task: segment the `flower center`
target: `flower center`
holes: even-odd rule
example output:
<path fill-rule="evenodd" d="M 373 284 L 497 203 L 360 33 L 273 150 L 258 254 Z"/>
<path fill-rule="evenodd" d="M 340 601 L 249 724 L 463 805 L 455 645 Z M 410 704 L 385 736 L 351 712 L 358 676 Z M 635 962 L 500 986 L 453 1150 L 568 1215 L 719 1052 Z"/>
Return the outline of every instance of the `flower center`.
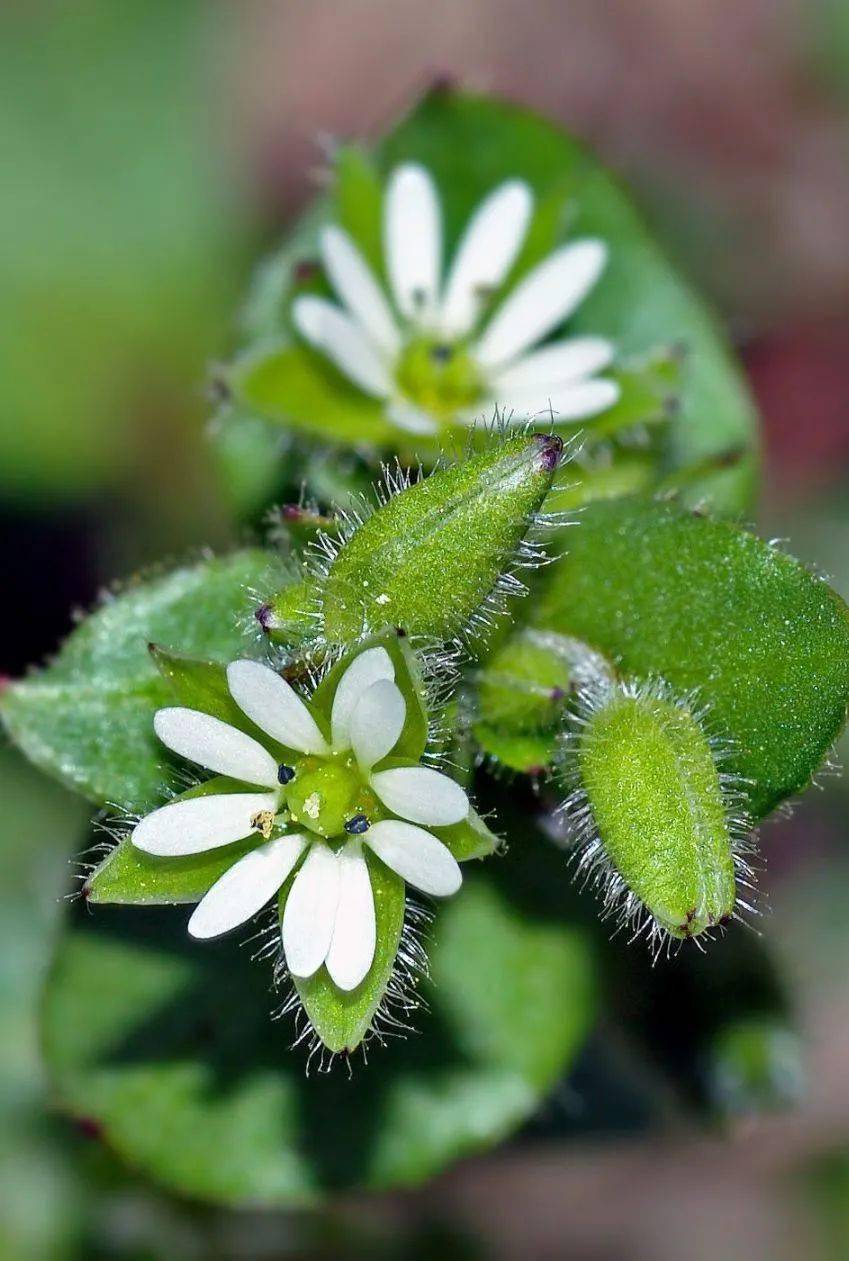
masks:
<path fill-rule="evenodd" d="M 482 392 L 482 382 L 477 366 L 465 345 L 431 337 L 417 337 L 406 344 L 396 364 L 396 382 L 403 395 L 426 412 L 444 420 L 451 419 L 456 412 L 474 405 Z"/>
<path fill-rule="evenodd" d="M 289 810 L 292 823 L 326 838 L 339 836 L 347 837 L 346 824 L 353 819 L 365 818 L 368 823 L 375 818 L 377 799 L 364 782 L 355 760 L 351 754 L 342 754 L 326 759 L 314 757 L 304 759 L 295 776 L 284 786 L 283 797 Z"/>

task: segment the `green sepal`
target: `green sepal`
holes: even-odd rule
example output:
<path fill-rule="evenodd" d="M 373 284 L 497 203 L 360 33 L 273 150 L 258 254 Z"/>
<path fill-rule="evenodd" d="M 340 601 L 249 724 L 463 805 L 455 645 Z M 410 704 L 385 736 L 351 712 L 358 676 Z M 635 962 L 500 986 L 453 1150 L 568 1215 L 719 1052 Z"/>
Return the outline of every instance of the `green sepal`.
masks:
<path fill-rule="evenodd" d="M 256 730 L 232 698 L 229 690 L 225 664 L 200 660 L 167 650 L 151 643 L 150 653 L 157 668 L 170 685 L 175 699 L 181 706 L 209 714 L 239 729 L 254 735 Z"/>
<path fill-rule="evenodd" d="M 458 824 L 442 827 L 428 827 L 446 846 L 459 863 L 487 857 L 493 854 L 499 846 L 499 838 L 490 829 L 474 809 L 470 808 L 468 816 Z"/>
<path fill-rule="evenodd" d="M 237 360 L 227 372 L 226 384 L 238 405 L 269 420 L 298 430 L 331 443 L 364 444 L 387 447 L 397 443 L 399 429 L 388 421 L 384 402 L 362 392 L 337 370 L 325 356 L 302 344 L 280 344 L 249 353 Z"/>
<path fill-rule="evenodd" d="M 606 654 L 626 673 L 638 678 L 662 677 L 681 695 L 697 690 L 716 730 L 733 743 L 727 767 L 747 782 L 748 808 L 755 821 L 769 813 L 781 800 L 805 788 L 843 726 L 849 697 L 849 610 L 837 594 L 795 560 L 742 529 L 686 511 L 676 503 L 629 500 L 592 502 L 582 514 L 580 527 L 569 533 L 569 553 L 549 568 L 544 591 L 532 605 L 530 620 L 536 628 L 576 636 Z"/>
<path fill-rule="evenodd" d="M 669 421 L 679 409 L 682 390 L 682 355 L 678 348 L 659 348 L 644 356 L 622 362 L 604 374 L 619 384 L 620 396 L 616 403 L 597 417 L 590 418 L 580 424 L 589 441 L 621 436 L 625 440 L 628 430 L 636 427 L 655 426 Z"/>
<path fill-rule="evenodd" d="M 477 714 L 472 733 L 483 751 L 506 767 L 523 773 L 538 772 L 548 767 L 553 759 L 567 703 L 577 686 L 592 679 L 612 679 L 614 672 L 610 662 L 583 642 L 572 637 L 523 628 L 506 638 L 489 658 L 478 676 Z"/>
<path fill-rule="evenodd" d="M 368 1033 L 377 1010 L 382 1002 L 393 971 L 403 928 L 405 909 L 405 882 L 381 862 L 367 847 L 363 845 L 363 852 L 368 866 L 374 900 L 376 924 L 376 941 L 374 962 L 364 980 L 353 990 L 346 992 L 335 986 L 324 965 L 310 978 L 292 978 L 309 1020 L 324 1045 L 332 1052 L 353 1051 Z M 281 923 L 287 897 L 294 879 L 294 873 L 279 892 L 279 904 Z"/>
<path fill-rule="evenodd" d="M 112 903 L 147 905 L 194 903 L 201 899 L 216 880 L 246 853 L 262 843 L 262 837 L 256 834 L 238 842 L 186 857 L 170 858 L 152 856 L 136 848 L 128 836 L 121 839 L 86 879 L 82 891 L 86 900 L 92 903 Z M 193 787 L 171 800 L 180 800 L 225 793 L 250 791 L 252 787 L 219 775 Z"/>
<path fill-rule="evenodd" d="M 10 736 L 35 764 L 100 805 L 118 805 L 134 811 L 144 811 L 161 800 L 167 758 L 153 731 L 153 713 L 172 700 L 172 692 L 147 650 L 150 642 L 201 657 L 229 661 L 240 655 L 257 656 L 256 636 L 233 613 L 245 607 L 247 589 L 280 588 L 287 576 L 285 567 L 273 555 L 256 549 L 179 568 L 163 577 L 128 585 L 81 622 L 48 667 L 6 687 L 0 700 L 0 713 Z"/>
<path fill-rule="evenodd" d="M 413 764 L 418 764 L 428 742 L 429 726 L 425 698 L 425 690 L 417 658 L 405 637 L 394 631 L 389 631 L 380 635 L 372 636 L 341 657 L 320 682 L 311 699 L 311 706 L 329 724 L 333 699 L 340 679 L 355 658 L 368 648 L 381 647 L 390 655 L 395 671 L 395 681 L 405 701 L 405 722 L 400 736 L 393 750 L 393 758 L 410 759 Z"/>

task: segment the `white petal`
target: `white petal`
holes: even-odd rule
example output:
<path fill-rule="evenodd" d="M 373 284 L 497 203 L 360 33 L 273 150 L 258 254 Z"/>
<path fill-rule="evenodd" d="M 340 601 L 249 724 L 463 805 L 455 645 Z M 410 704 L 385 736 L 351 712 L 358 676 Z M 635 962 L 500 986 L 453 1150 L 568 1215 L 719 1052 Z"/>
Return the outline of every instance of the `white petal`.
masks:
<path fill-rule="evenodd" d="M 292 308 L 293 322 L 303 337 L 332 360 L 339 370 L 365 392 L 379 398 L 387 397 L 391 387 L 391 378 L 388 368 L 365 333 L 355 321 L 338 307 L 324 299 L 311 295 L 305 295 L 296 299 Z"/>
<path fill-rule="evenodd" d="M 529 391 L 498 397 L 496 401 L 503 412 L 512 414 L 510 421 L 518 423 L 529 417 L 551 422 L 576 420 L 595 415 L 610 408 L 619 398 L 621 387 L 615 382 L 599 378 L 564 385 L 546 390 Z"/>
<path fill-rule="evenodd" d="M 401 314 L 409 319 L 426 322 L 432 319 L 437 304 L 441 258 L 441 215 L 437 191 L 431 177 L 424 167 L 414 164 L 405 164 L 395 169 L 390 178 L 385 199 L 385 252 L 388 272 L 396 304 Z"/>
<path fill-rule="evenodd" d="M 402 818 L 413 822 L 438 826 L 446 826 L 459 822 L 467 816 L 469 809 L 468 797 L 462 788 L 447 776 L 435 770 L 424 767 L 403 767 L 380 771 L 371 776 L 371 786 L 387 807 Z"/>
<path fill-rule="evenodd" d="M 496 312 L 479 341 L 474 353 L 477 360 L 484 368 L 494 368 L 506 363 L 543 338 L 573 312 L 597 281 L 606 262 L 607 250 L 602 241 L 584 240 L 560 248 L 530 272 L 518 285 Z"/>
<path fill-rule="evenodd" d="M 334 224 L 323 229 L 321 236 L 321 251 L 326 271 L 339 297 L 375 345 L 391 358 L 396 356 L 400 347 L 400 337 L 388 303 L 370 268 L 347 233 Z"/>
<path fill-rule="evenodd" d="M 283 948 L 289 972 L 298 977 L 309 977 L 324 963 L 332 938 L 339 893 L 339 863 L 337 855 L 324 842 L 314 841 L 295 880 L 285 904 L 282 929 Z"/>
<path fill-rule="evenodd" d="M 213 884 L 197 906 L 188 923 L 188 933 L 199 940 L 218 936 L 248 921 L 274 896 L 284 883 L 307 844 L 306 838 L 300 835 L 291 835 L 273 839 L 246 854 L 233 865 Z"/>
<path fill-rule="evenodd" d="M 277 811 L 277 793 L 220 793 L 173 802 L 143 817 L 130 836 L 133 844 L 143 851 L 157 856 L 172 857 L 194 854 L 220 847 L 245 838 L 254 830 L 251 820 L 262 811 Z"/>
<path fill-rule="evenodd" d="M 350 841 L 338 855 L 340 879 L 339 897 L 331 945 L 325 962 L 331 978 L 341 990 L 350 991 L 360 984 L 370 969 L 374 957 L 376 938 L 376 928 L 374 902 L 369 872 L 359 841 Z"/>
<path fill-rule="evenodd" d="M 380 680 L 366 689 L 361 695 L 350 723 L 351 744 L 361 769 L 365 772 L 389 753 L 397 742 L 404 725 L 406 709 L 403 696 L 396 684 L 388 680 Z"/>
<path fill-rule="evenodd" d="M 322 754 L 328 751 L 327 743 L 307 707 L 288 683 L 271 668 L 255 661 L 242 660 L 231 663 L 227 668 L 228 687 L 237 705 L 262 731 L 281 743 L 300 752 Z"/>
<path fill-rule="evenodd" d="M 156 712 L 154 719 L 154 729 L 158 737 L 169 749 L 209 770 L 249 783 L 270 787 L 277 787 L 277 764 L 269 753 L 253 738 L 211 715 L 181 707 L 167 707 Z"/>
<path fill-rule="evenodd" d="M 514 364 L 490 376 L 490 389 L 496 397 L 502 391 L 542 391 L 589 376 L 607 367 L 613 359 L 614 347 L 610 341 L 599 337 L 577 337 L 549 344 L 540 350 L 519 358 Z"/>
<path fill-rule="evenodd" d="M 411 433 L 421 435 L 431 435 L 438 432 L 439 426 L 437 421 L 426 412 L 412 404 L 398 400 L 394 400 L 388 404 L 386 411 L 387 417 L 396 427 Z"/>
<path fill-rule="evenodd" d="M 331 715 L 332 745 L 336 749 L 351 748 L 350 729 L 351 717 L 364 691 L 379 679 L 394 681 L 395 673 L 391 658 L 385 648 L 373 647 L 360 653 L 346 669 L 337 686 L 333 701 Z"/>
<path fill-rule="evenodd" d="M 480 204 L 468 224 L 457 250 L 448 279 L 440 320 L 441 329 L 449 336 L 461 336 L 471 329 L 487 296 L 503 282 L 518 253 L 526 233 L 533 203 L 532 190 L 522 181 L 508 181 L 499 186 Z"/>
<path fill-rule="evenodd" d="M 377 822 L 363 835 L 363 839 L 384 863 L 411 885 L 425 893 L 435 896 L 449 896 L 458 890 L 462 882 L 462 875 L 458 864 L 445 845 L 430 833 L 409 823 L 393 820 Z"/>

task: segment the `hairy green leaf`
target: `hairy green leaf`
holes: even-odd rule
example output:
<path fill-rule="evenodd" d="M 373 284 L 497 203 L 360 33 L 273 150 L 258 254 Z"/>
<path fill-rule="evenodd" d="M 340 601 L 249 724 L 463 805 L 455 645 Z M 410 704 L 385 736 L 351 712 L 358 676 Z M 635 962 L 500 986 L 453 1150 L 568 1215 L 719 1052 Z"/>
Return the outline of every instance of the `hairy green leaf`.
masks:
<path fill-rule="evenodd" d="M 8 687 L 0 700 L 0 712 L 10 736 L 37 765 L 99 804 L 113 804 L 140 812 L 161 800 L 168 777 L 168 758 L 153 734 L 152 719 L 156 709 L 174 698 L 148 650 L 149 642 L 220 661 L 260 653 L 251 619 L 251 592 L 277 586 L 284 578 L 282 566 L 270 554 L 251 550 L 177 569 L 164 577 L 129 585 L 123 593 L 111 597 L 77 627 L 50 666 Z"/>
<path fill-rule="evenodd" d="M 422 1181 L 462 1155 L 491 1146 L 522 1123 L 572 1062 L 593 1017 L 595 981 L 591 954 L 583 931 L 513 903 L 513 894 L 534 866 L 537 878 L 548 886 L 563 860 L 538 845 L 518 863 L 507 856 L 496 880 L 490 866 L 472 869 L 462 894 L 439 908 L 431 960 L 432 980 L 421 986 L 428 1007 L 407 1014 L 418 1035 L 389 1041 L 379 1054 L 354 1063 L 354 1082 L 342 1064 L 328 1074 L 304 1074 L 304 1049 L 287 1050 L 287 1028 L 268 1019 L 268 973 L 229 943 L 191 943 L 178 916 L 164 908 L 104 908 L 95 918 L 77 912 L 73 929 L 58 945 L 44 1003 L 44 1048 L 57 1097 L 65 1110 L 99 1124 L 110 1147 L 147 1176 L 181 1194 L 233 1205 L 289 1206 L 315 1202 L 332 1188 L 385 1188 Z"/>
<path fill-rule="evenodd" d="M 670 502 L 630 500 L 591 503 L 582 515 L 580 528 L 570 532 L 570 552 L 549 570 L 546 589 L 530 610 L 534 628 L 576 636 L 607 655 L 627 674 L 640 678 L 663 677 L 681 694 L 696 689 L 718 733 L 734 742 L 728 766 L 747 781 L 750 810 L 757 819 L 806 786 L 844 723 L 849 692 L 849 609 L 828 585 L 791 558 L 744 530 L 688 512 Z"/>

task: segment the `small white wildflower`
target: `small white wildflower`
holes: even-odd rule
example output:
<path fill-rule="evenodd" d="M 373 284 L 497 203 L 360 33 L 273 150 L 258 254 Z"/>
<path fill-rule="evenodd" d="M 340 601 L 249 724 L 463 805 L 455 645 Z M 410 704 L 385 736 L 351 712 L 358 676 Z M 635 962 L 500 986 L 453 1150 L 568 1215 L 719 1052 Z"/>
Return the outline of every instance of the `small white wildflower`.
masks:
<path fill-rule="evenodd" d="M 271 900 L 303 858 L 285 905 L 281 938 L 288 968 L 295 977 L 309 977 L 324 964 L 339 989 L 353 990 L 367 974 L 374 958 L 376 926 L 373 895 L 363 844 L 411 886 L 436 897 L 454 894 L 462 883 L 460 868 L 447 847 L 421 824 L 442 828 L 464 820 L 470 811 L 464 790 L 441 772 L 416 764 L 378 768 L 394 750 L 405 724 L 406 706 L 389 653 L 382 646 L 363 650 L 342 674 L 332 700 L 328 737 L 308 706 L 278 674 L 259 662 L 240 660 L 227 668 L 229 690 L 238 707 L 262 732 L 295 752 L 294 765 L 281 764 L 257 739 L 210 715 L 182 707 L 160 709 L 154 719 L 155 732 L 169 749 L 207 769 L 253 787 L 253 791 L 218 792 L 170 803 L 143 818 L 133 831 L 132 844 L 151 855 L 177 857 L 200 853 L 257 835 L 267 839 L 233 864 L 206 893 L 189 920 L 189 932 L 196 938 L 213 938 L 246 922 Z"/>
<path fill-rule="evenodd" d="M 400 428 L 416 434 L 434 434 L 446 423 L 471 424 L 497 407 L 516 424 L 538 415 L 554 421 L 574 421 L 606 411 L 621 393 L 615 381 L 594 376 L 612 363 L 615 348 L 605 337 L 581 336 L 538 345 L 576 309 L 596 283 L 607 261 L 607 247 L 600 240 L 584 239 L 558 247 L 524 277 L 490 316 L 486 306 L 508 275 L 526 236 L 533 206 L 533 191 L 521 180 L 509 180 L 496 187 L 476 209 L 457 248 L 447 279 L 442 284 L 442 218 L 437 190 L 429 171 L 417 164 L 402 164 L 391 173 L 384 201 L 384 247 L 391 303 L 349 235 L 335 224 L 320 233 L 321 260 L 342 306 L 313 295 L 298 296 L 291 311 L 299 333 L 366 394 L 385 401 L 387 417 Z"/>

